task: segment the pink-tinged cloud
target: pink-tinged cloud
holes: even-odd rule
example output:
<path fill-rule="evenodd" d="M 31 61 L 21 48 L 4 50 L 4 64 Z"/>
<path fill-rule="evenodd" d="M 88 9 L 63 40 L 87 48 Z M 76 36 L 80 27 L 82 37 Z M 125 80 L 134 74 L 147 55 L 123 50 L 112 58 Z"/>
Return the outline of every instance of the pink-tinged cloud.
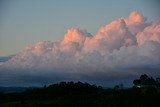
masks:
<path fill-rule="evenodd" d="M 24 50 L 0 66 L 0 79 L 10 74 L 19 75 L 39 75 L 42 77 L 52 78 L 51 80 L 58 77 L 71 79 L 76 78 L 82 78 L 84 77 L 93 79 L 97 78 L 101 80 L 112 77 L 116 77 L 132 75 L 136 75 L 144 73 L 149 73 L 155 75 L 160 75 L 160 21 L 152 22 L 147 22 L 147 18 L 135 11 L 126 18 L 121 18 L 103 26 L 99 29 L 95 35 L 92 35 L 85 30 L 82 30 L 73 28 L 69 29 L 65 35 L 63 40 L 54 42 L 48 41 L 43 41 L 36 44 L 27 46 Z M 4 80 L 0 80 L 3 82 Z"/>
<path fill-rule="evenodd" d="M 137 33 L 141 32 L 144 28 L 150 25 L 151 24 L 146 22 L 147 20 L 147 18 L 143 16 L 143 15 L 136 11 L 134 11 L 129 15 L 130 16 L 124 19 L 129 30 L 133 35 L 137 35 Z"/>
<path fill-rule="evenodd" d="M 151 25 L 147 27 L 141 32 L 137 34 L 137 40 L 139 45 L 140 45 L 147 41 L 155 41 L 160 43 L 160 21 L 158 21 L 151 24 Z"/>
<path fill-rule="evenodd" d="M 64 43 L 75 42 L 79 44 L 80 45 L 84 44 L 84 43 L 87 38 L 91 38 L 93 36 L 85 30 L 81 30 L 73 28 L 72 28 L 68 30 L 64 37 L 63 41 L 62 42 Z"/>

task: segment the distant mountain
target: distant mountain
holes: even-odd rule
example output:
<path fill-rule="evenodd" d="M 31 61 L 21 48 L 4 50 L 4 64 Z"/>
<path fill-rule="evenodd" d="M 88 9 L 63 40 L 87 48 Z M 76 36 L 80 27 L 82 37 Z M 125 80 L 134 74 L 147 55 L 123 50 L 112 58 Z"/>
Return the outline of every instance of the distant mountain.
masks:
<path fill-rule="evenodd" d="M 16 55 L 10 55 L 8 56 L 0 57 L 0 65 L 7 61 Z"/>
<path fill-rule="evenodd" d="M 17 92 L 17 93 L 25 91 L 27 89 L 32 89 L 34 87 L 0 87 L 0 92 L 5 93 L 10 93 Z"/>

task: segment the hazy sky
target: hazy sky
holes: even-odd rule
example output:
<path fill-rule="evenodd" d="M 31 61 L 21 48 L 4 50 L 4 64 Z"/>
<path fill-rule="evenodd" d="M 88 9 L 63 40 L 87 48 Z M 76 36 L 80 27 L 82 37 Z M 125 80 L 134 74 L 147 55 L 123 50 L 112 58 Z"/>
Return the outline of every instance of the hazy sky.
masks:
<path fill-rule="evenodd" d="M 64 33 L 71 27 L 85 29 L 93 34 L 95 34 L 97 30 L 100 26 L 108 23 L 111 21 L 121 17 L 127 17 L 130 12 L 136 10 L 143 14 L 145 16 L 147 16 L 149 21 L 157 20 L 160 18 L 159 9 L 159 0 L 1 0 L 0 3 L 0 56 L 5 56 L 17 53 L 24 49 L 26 45 L 35 43 L 39 41 L 45 40 L 54 41 L 63 39 Z"/>

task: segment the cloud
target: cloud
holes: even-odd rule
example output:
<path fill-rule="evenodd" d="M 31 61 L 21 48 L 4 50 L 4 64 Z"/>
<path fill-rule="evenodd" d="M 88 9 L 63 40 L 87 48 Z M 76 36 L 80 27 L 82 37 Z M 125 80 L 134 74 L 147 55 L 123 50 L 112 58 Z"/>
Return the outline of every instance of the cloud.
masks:
<path fill-rule="evenodd" d="M 129 30 L 133 35 L 135 35 L 140 32 L 146 27 L 150 25 L 152 23 L 147 23 L 146 20 L 147 22 L 147 18 L 143 16 L 143 15 L 136 11 L 134 11 L 129 15 L 130 16 L 124 19 Z"/>
<path fill-rule="evenodd" d="M 120 81 L 126 82 L 126 79 L 130 79 L 135 76 L 144 73 L 148 73 L 152 75 L 160 75 L 160 25 L 159 21 L 147 23 L 147 18 L 142 15 L 136 11 L 134 11 L 126 18 L 121 18 L 101 27 L 94 36 L 92 35 L 85 30 L 82 30 L 74 28 L 69 29 L 65 35 L 63 40 L 54 42 L 49 41 L 45 41 L 39 42 L 33 45 L 29 45 L 22 51 L 0 66 L 0 84 L 6 85 L 7 84 L 21 84 L 18 82 L 29 84 L 36 84 L 45 83 L 53 81 L 70 80 L 97 81 L 95 82 L 100 83 L 116 83 Z"/>
<path fill-rule="evenodd" d="M 151 24 L 151 25 L 147 27 L 141 32 L 137 34 L 137 40 L 139 45 L 140 45 L 147 41 L 156 41 L 160 43 L 160 21 L 158 21 Z"/>

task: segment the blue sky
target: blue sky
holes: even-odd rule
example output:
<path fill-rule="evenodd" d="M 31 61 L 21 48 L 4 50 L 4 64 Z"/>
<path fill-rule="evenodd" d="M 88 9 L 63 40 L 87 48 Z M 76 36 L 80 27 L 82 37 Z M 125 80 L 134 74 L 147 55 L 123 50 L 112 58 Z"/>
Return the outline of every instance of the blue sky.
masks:
<path fill-rule="evenodd" d="M 94 35 L 99 27 L 108 23 L 111 21 L 121 17 L 127 17 L 131 11 L 137 10 L 145 16 L 147 16 L 149 21 L 152 21 L 160 19 L 159 8 L 159 0 L 1 0 L 0 3 L 0 56 L 5 56 L 17 53 L 24 49 L 26 45 L 35 43 L 39 41 L 46 40 L 52 41 L 61 40 L 68 28 L 76 28 L 85 29 Z"/>

